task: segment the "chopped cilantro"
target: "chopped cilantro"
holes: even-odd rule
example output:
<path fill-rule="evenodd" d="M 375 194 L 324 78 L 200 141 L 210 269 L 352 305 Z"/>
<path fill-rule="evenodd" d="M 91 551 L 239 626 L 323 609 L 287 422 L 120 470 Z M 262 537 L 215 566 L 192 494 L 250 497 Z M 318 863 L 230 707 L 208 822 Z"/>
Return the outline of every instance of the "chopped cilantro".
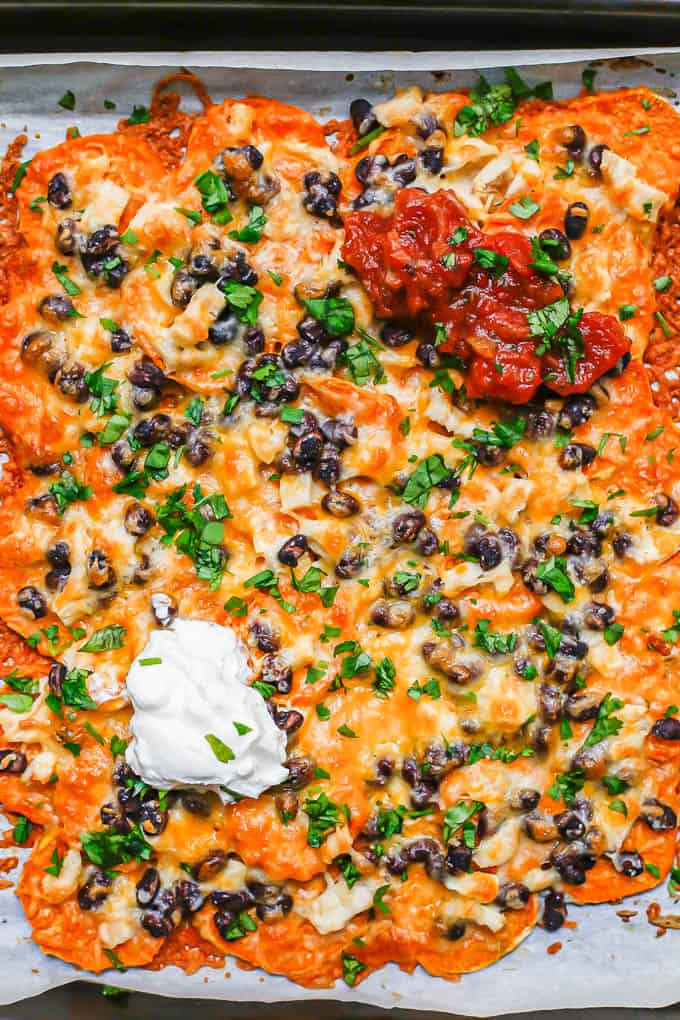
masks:
<path fill-rule="evenodd" d="M 535 215 L 540 209 L 540 205 L 533 200 L 528 196 L 522 196 L 519 200 L 513 203 L 509 206 L 509 210 L 512 215 L 519 219 L 526 220 Z"/>

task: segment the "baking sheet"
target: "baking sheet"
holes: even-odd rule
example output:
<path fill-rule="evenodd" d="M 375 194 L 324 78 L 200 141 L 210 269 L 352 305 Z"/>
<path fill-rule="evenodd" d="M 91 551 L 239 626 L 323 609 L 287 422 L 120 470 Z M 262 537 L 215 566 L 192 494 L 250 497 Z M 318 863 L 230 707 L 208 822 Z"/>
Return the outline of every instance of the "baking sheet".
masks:
<path fill-rule="evenodd" d="M 596 66 L 598 89 L 643 83 L 662 92 L 679 106 L 675 90 L 680 91 L 680 49 L 658 51 L 547 51 L 521 54 L 505 53 L 351 54 L 185 53 L 31 56 L 0 58 L 0 146 L 26 130 L 30 139 L 25 156 L 64 139 L 66 127 L 77 125 L 82 134 L 113 129 L 118 118 L 129 114 L 135 104 L 146 103 L 157 77 L 184 66 L 198 71 L 214 99 L 257 92 L 297 103 L 319 116 L 345 115 L 349 100 L 361 94 L 372 100 L 386 97 L 397 85 L 421 84 L 425 88 L 448 89 L 473 85 L 481 69 L 493 79 L 496 69 L 512 63 L 531 84 L 550 78 L 559 98 L 577 92 L 584 67 Z M 670 931 L 662 939 L 646 919 L 645 906 L 655 899 L 666 913 L 674 906 L 662 889 L 625 902 L 625 909 L 637 912 L 626 924 L 615 914 L 622 906 L 570 907 L 570 917 L 578 927 L 549 934 L 537 928 L 517 950 L 491 967 L 453 983 L 430 977 L 420 970 L 410 977 L 391 964 L 352 990 L 339 981 L 333 990 L 308 990 L 260 971 L 242 971 L 230 960 L 224 972 L 207 969 L 189 977 L 174 967 L 159 971 L 108 972 L 93 981 L 164 995 L 265 1002 L 330 999 L 475 1016 L 556 1008 L 665 1006 L 680 999 L 680 969 L 677 965 L 680 935 Z M 29 939 L 29 927 L 11 890 L 0 891 L 0 1001 L 7 1004 L 83 977 L 82 971 L 43 955 Z M 77 98 L 75 111 L 61 110 L 57 101 L 70 88 Z M 105 98 L 118 104 L 114 112 L 104 110 Z M 546 949 L 559 941 L 561 950 L 553 956 Z"/>

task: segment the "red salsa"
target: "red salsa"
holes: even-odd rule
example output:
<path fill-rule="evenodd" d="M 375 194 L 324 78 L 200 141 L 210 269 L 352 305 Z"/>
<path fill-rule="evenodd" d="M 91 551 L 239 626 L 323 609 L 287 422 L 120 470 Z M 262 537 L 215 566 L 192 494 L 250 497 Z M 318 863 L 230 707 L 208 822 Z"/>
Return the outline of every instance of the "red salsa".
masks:
<path fill-rule="evenodd" d="M 393 211 L 387 216 L 372 211 L 354 211 L 345 216 L 346 238 L 341 255 L 361 279 L 379 317 L 426 321 L 435 331 L 439 352 L 453 355 L 466 366 L 468 394 L 473 397 L 493 397 L 520 404 L 529 401 L 542 383 L 561 394 L 585 391 L 629 350 L 631 344 L 616 318 L 595 312 L 573 311 L 549 257 L 549 248 L 544 249 L 512 229 L 486 234 L 474 226 L 452 191 L 442 190 L 432 194 L 409 188 L 397 192 Z"/>

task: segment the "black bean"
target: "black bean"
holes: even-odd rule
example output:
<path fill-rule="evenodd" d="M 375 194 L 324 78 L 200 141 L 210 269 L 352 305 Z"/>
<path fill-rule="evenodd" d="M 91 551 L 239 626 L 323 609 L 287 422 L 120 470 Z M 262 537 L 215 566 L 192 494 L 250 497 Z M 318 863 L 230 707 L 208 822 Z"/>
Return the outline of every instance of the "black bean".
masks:
<path fill-rule="evenodd" d="M 416 349 L 416 358 L 425 368 L 432 369 L 439 367 L 441 359 L 435 345 L 428 342 L 424 341 L 419 343 Z"/>
<path fill-rule="evenodd" d="M 415 549 L 421 556 L 428 557 L 433 555 L 438 551 L 439 545 L 439 541 L 437 535 L 429 528 L 425 527 L 420 531 L 415 543 Z"/>
<path fill-rule="evenodd" d="M 565 883 L 579 886 L 585 882 L 585 872 L 593 868 L 596 862 L 596 857 L 589 853 L 582 843 L 574 842 L 564 846 L 558 846 L 550 855 L 551 862 L 556 868 Z"/>
<path fill-rule="evenodd" d="M 604 511 L 598 515 L 589 525 L 591 531 L 592 531 L 600 538 L 606 537 L 614 523 L 614 515 L 609 511 Z"/>
<path fill-rule="evenodd" d="M 260 679 L 266 683 L 275 687 L 276 691 L 281 694 L 289 693 L 292 687 L 293 675 L 292 669 L 279 657 L 271 653 L 264 656 L 262 661 Z"/>
<path fill-rule="evenodd" d="M 248 286 L 255 286 L 259 279 L 258 275 L 254 269 L 248 262 L 244 251 L 240 250 L 235 255 L 224 262 L 221 268 L 220 276 L 217 283 L 218 288 L 225 280 L 235 280 Z"/>
<path fill-rule="evenodd" d="M 341 414 L 334 418 L 329 418 L 322 422 L 321 427 L 322 432 L 327 441 L 337 448 L 338 450 L 342 450 L 354 444 L 356 441 L 358 433 L 354 418 L 351 414 Z"/>
<path fill-rule="evenodd" d="M 131 395 L 133 404 L 136 409 L 142 411 L 146 411 L 151 410 L 158 405 L 161 397 L 160 390 L 138 386 L 133 386 L 131 390 Z"/>
<path fill-rule="evenodd" d="M 322 324 L 311 316 L 306 316 L 297 323 L 296 329 L 301 339 L 316 347 L 320 344 L 326 343 L 330 340 L 330 336 L 326 332 Z"/>
<path fill-rule="evenodd" d="M 155 904 L 154 909 L 145 911 L 141 916 L 140 925 L 154 937 L 160 938 L 169 936 L 175 927 L 176 904 L 171 890 L 165 889 Z"/>
<path fill-rule="evenodd" d="M 71 218 L 66 218 L 57 225 L 55 236 L 55 244 L 60 253 L 66 255 L 70 255 L 74 254 L 78 245 L 78 226 L 77 221 Z"/>
<path fill-rule="evenodd" d="M 601 178 L 602 174 L 602 160 L 604 151 L 610 148 L 605 144 L 599 144 L 592 147 L 588 155 L 588 171 L 590 175 L 597 178 Z"/>
<path fill-rule="evenodd" d="M 418 158 L 423 170 L 432 174 L 439 174 L 442 170 L 444 159 L 444 149 L 440 146 L 428 146 L 420 152 Z"/>
<path fill-rule="evenodd" d="M 95 870 L 88 878 L 85 884 L 79 888 L 77 895 L 77 901 L 81 910 L 88 911 L 94 909 L 102 904 L 108 896 L 113 885 L 113 879 L 102 870 Z"/>
<path fill-rule="evenodd" d="M 110 345 L 112 353 L 124 353 L 131 350 L 133 342 L 131 335 L 124 329 L 111 330 L 110 341 Z"/>
<path fill-rule="evenodd" d="M 194 815 L 201 817 L 209 817 L 212 812 L 212 807 L 209 794 L 191 790 L 185 790 L 180 792 L 179 797 L 180 802 L 186 811 Z"/>
<path fill-rule="evenodd" d="M 320 430 L 307 432 L 299 437 L 292 446 L 292 453 L 296 469 L 301 472 L 309 471 L 316 466 L 320 459 L 324 446 L 323 438 Z"/>
<path fill-rule="evenodd" d="M 172 891 L 176 902 L 179 908 L 186 914 L 191 914 L 197 912 L 204 904 L 206 900 L 206 896 L 195 882 L 189 879 L 182 879 L 175 883 Z"/>
<path fill-rule="evenodd" d="M 616 871 L 628 877 L 636 877 L 644 872 L 644 862 L 640 854 L 635 851 L 619 851 L 605 854 Z"/>
<path fill-rule="evenodd" d="M 571 125 L 563 129 L 562 141 L 570 157 L 574 160 L 580 162 L 583 157 L 587 141 L 584 129 L 579 125 Z"/>
<path fill-rule="evenodd" d="M 677 521 L 680 511 L 677 504 L 674 499 L 664 493 L 660 493 L 654 496 L 654 502 L 657 506 L 656 517 L 656 523 L 664 527 L 670 527 Z"/>
<path fill-rule="evenodd" d="M 154 900 L 160 890 L 161 884 L 159 872 L 153 867 L 148 867 L 136 885 L 136 900 L 138 905 L 143 908 L 149 906 Z"/>
<path fill-rule="evenodd" d="M 556 687 L 548 683 L 542 683 L 539 688 L 537 694 L 537 701 L 541 716 L 544 721 L 552 723 L 557 722 L 561 717 L 563 711 L 565 698 L 564 694 Z"/>
<path fill-rule="evenodd" d="M 585 393 L 583 394 L 577 394 L 567 397 L 559 413 L 558 420 L 559 426 L 568 430 L 583 424 L 590 419 L 596 408 L 596 403 L 594 399 L 590 394 Z"/>
<path fill-rule="evenodd" d="M 503 447 L 481 443 L 479 444 L 473 444 L 477 460 L 481 464 L 485 466 L 497 466 L 504 462 L 508 455 L 508 449 Z"/>
<path fill-rule="evenodd" d="M 305 534 L 297 534 L 286 541 L 280 548 L 277 555 L 280 562 L 288 566 L 295 567 L 301 558 L 308 550 L 308 542 Z"/>
<path fill-rule="evenodd" d="M 581 238 L 585 232 L 588 223 L 589 213 L 588 206 L 583 202 L 575 202 L 568 207 L 564 221 L 565 233 L 570 240 L 577 240 Z"/>
<path fill-rule="evenodd" d="M 213 447 L 210 433 L 203 429 L 196 429 L 191 432 L 186 443 L 184 455 L 189 464 L 195 468 L 205 463 L 213 454 Z"/>
<path fill-rule="evenodd" d="M 576 660 L 584 659 L 587 654 L 589 648 L 584 642 L 580 640 L 577 634 L 571 633 L 566 620 L 563 624 L 563 631 L 559 646 L 559 652 L 562 656 Z"/>
<path fill-rule="evenodd" d="M 50 692 L 60 698 L 62 695 L 62 684 L 67 674 L 67 670 L 65 665 L 61 663 L 53 663 L 50 668 L 48 675 L 48 685 Z"/>
<path fill-rule="evenodd" d="M 458 684 L 467 683 L 472 677 L 472 671 L 469 667 L 457 662 L 457 657 L 459 646 L 453 639 L 448 638 L 435 642 L 428 642 L 421 647 L 423 656 L 430 666 L 440 671 L 450 680 Z"/>
<path fill-rule="evenodd" d="M 346 549 L 342 554 L 335 567 L 335 572 L 337 576 L 343 579 L 349 579 L 355 577 L 361 572 L 364 561 L 359 550 Z"/>
<path fill-rule="evenodd" d="M 68 297 L 61 295 L 47 295 L 39 302 L 38 309 L 43 318 L 54 324 L 65 321 L 74 315 L 74 307 L 72 302 Z"/>
<path fill-rule="evenodd" d="M 38 477 L 47 477 L 62 473 L 62 464 L 58 461 L 53 461 L 36 464 L 32 464 L 29 468 L 32 474 Z"/>
<path fill-rule="evenodd" d="M 463 872 L 467 873 L 471 867 L 473 850 L 462 841 L 454 840 L 448 844 L 446 858 L 446 868 L 450 873 L 455 874 Z"/>
<path fill-rule="evenodd" d="M 209 328 L 208 333 L 208 337 L 211 342 L 217 346 L 223 346 L 230 343 L 237 338 L 241 330 L 241 326 L 235 313 L 229 309 L 225 309 L 213 322 Z"/>
<path fill-rule="evenodd" d="M 163 832 L 167 825 L 168 819 L 168 811 L 161 809 L 159 802 L 155 800 L 151 800 L 143 803 L 140 814 L 140 826 L 143 833 L 148 836 L 156 836 Z"/>
<path fill-rule="evenodd" d="M 556 419 L 554 414 L 546 408 L 539 405 L 528 405 L 520 411 L 525 422 L 525 429 L 524 434 L 527 439 L 538 439 L 549 438 L 554 433 L 556 425 Z"/>
<path fill-rule="evenodd" d="M 584 721 L 596 719 L 600 703 L 600 698 L 598 694 L 586 691 L 581 693 L 575 693 L 568 696 L 565 703 L 565 713 L 571 719 L 577 721 Z"/>
<path fill-rule="evenodd" d="M 399 544 L 413 542 L 417 537 L 420 531 L 425 525 L 427 520 L 425 514 L 420 510 L 414 509 L 402 513 L 395 517 L 392 523 L 392 532 L 393 540 Z"/>
<path fill-rule="evenodd" d="M 570 536 L 567 542 L 566 552 L 571 556 L 575 556 L 587 558 L 600 555 L 602 550 L 600 537 L 589 528 L 583 527 L 576 527 Z"/>
<path fill-rule="evenodd" d="M 569 443 L 561 452 L 558 459 L 560 466 L 563 470 L 576 470 L 591 464 L 596 456 L 596 452 L 595 448 L 588 444 L 580 443 Z"/>
<path fill-rule="evenodd" d="M 102 267 L 104 279 L 106 283 L 110 288 L 115 289 L 121 286 L 123 280 L 129 271 L 130 267 L 127 261 L 117 256 L 107 260 Z"/>
<path fill-rule="evenodd" d="M 250 633 L 260 651 L 268 653 L 274 652 L 278 650 L 280 646 L 280 636 L 269 621 L 257 619 L 252 625 L 250 629 Z"/>
<path fill-rule="evenodd" d="M 609 584 L 610 577 L 606 562 L 602 560 L 597 559 L 586 562 L 580 569 L 579 572 L 584 582 L 592 593 L 597 594 L 603 592 Z"/>
<path fill-rule="evenodd" d="M 145 585 L 151 578 L 155 572 L 149 556 L 145 554 L 141 554 L 134 567 L 134 571 L 132 577 L 132 582 L 137 585 Z"/>
<path fill-rule="evenodd" d="M 600 741 L 590 747 L 582 749 L 575 754 L 571 761 L 570 766 L 571 770 L 582 770 L 588 775 L 596 775 L 600 769 L 607 754 L 607 748 L 603 741 Z"/>
<path fill-rule="evenodd" d="M 87 563 L 88 584 L 90 588 L 98 589 L 110 586 L 115 582 L 115 574 L 107 556 L 102 550 L 94 550 L 88 554 Z"/>
<path fill-rule="evenodd" d="M 229 891 L 220 889 L 212 891 L 209 895 L 209 900 L 222 911 L 234 914 L 240 913 L 252 906 L 255 902 L 252 894 L 246 887 L 236 891 Z"/>
<path fill-rule="evenodd" d="M 120 470 L 125 473 L 132 469 L 135 462 L 135 453 L 126 439 L 121 439 L 112 446 L 111 451 L 111 456 L 113 461 Z"/>
<path fill-rule="evenodd" d="M 401 600 L 390 601 L 385 599 L 380 599 L 371 606 L 370 619 L 373 624 L 390 629 L 402 630 L 411 626 L 415 619 L 415 610 L 409 602 Z"/>
<path fill-rule="evenodd" d="M 615 554 L 618 558 L 624 558 L 633 544 L 632 536 L 624 532 L 617 532 L 612 539 L 612 547 Z"/>
<path fill-rule="evenodd" d="M 288 342 L 284 347 L 281 352 L 282 359 L 285 366 L 290 369 L 299 367 L 307 363 L 310 359 L 319 349 L 317 344 L 305 339 L 299 339 Z"/>
<path fill-rule="evenodd" d="M 199 288 L 203 281 L 195 276 L 187 268 L 179 268 L 175 274 L 171 286 L 171 297 L 173 304 L 181 308 L 187 307 L 192 298 Z"/>
<path fill-rule="evenodd" d="M 107 802 L 100 807 L 100 818 L 104 826 L 112 829 L 119 834 L 125 834 L 129 832 L 131 828 L 131 824 L 120 809 L 116 805 L 111 802 Z"/>
<path fill-rule="evenodd" d="M 355 130 L 360 137 L 368 133 L 373 130 L 378 126 L 378 122 L 371 105 L 365 98 L 357 98 L 350 103 L 350 114 Z"/>
<path fill-rule="evenodd" d="M 263 163 L 264 157 L 261 151 L 250 143 L 239 147 L 229 147 L 225 149 L 222 155 L 227 154 L 235 157 L 244 159 L 251 169 L 256 170 L 260 169 Z"/>
<path fill-rule="evenodd" d="M 546 595 L 550 589 L 548 583 L 537 576 L 538 560 L 532 557 L 525 560 L 521 567 L 521 575 L 524 585 L 533 593 L 539 595 Z"/>
<path fill-rule="evenodd" d="M 61 172 L 57 172 L 52 177 L 48 183 L 47 192 L 47 197 L 49 204 L 58 209 L 65 209 L 70 207 L 72 203 L 72 197 L 70 187 L 66 176 Z"/>
<path fill-rule="evenodd" d="M 680 720 L 672 716 L 668 716 L 657 720 L 654 724 L 651 731 L 652 735 L 660 739 L 667 741 L 675 741 L 680 740 Z"/>
<path fill-rule="evenodd" d="M 219 274 L 215 257 L 210 252 L 197 250 L 191 253 L 189 261 L 189 269 L 193 275 L 209 281 L 213 281 L 217 280 Z"/>
<path fill-rule="evenodd" d="M 565 922 L 567 917 L 567 908 L 564 899 L 564 894 L 550 889 L 545 898 L 542 919 L 542 923 L 545 930 L 549 932 L 553 932 L 559 930 Z"/>
<path fill-rule="evenodd" d="M 85 368 L 81 365 L 77 363 L 73 363 L 60 369 L 55 379 L 56 385 L 63 394 L 77 403 L 82 403 L 86 401 L 90 394 L 89 387 L 85 379 Z"/>
<path fill-rule="evenodd" d="M 523 884 L 518 882 L 507 882 L 500 887 L 495 900 L 496 904 L 505 910 L 519 910 L 524 908 L 529 901 L 530 893 L 529 889 Z"/>
<path fill-rule="evenodd" d="M 342 221 L 337 211 L 337 202 L 341 189 L 341 183 L 339 178 L 334 172 L 324 173 L 313 171 L 304 175 L 303 182 L 306 193 L 303 198 L 302 203 L 307 212 L 318 218 L 326 219 L 333 226 L 342 226 Z"/>
<path fill-rule="evenodd" d="M 304 717 L 302 713 L 295 709 L 286 710 L 277 707 L 268 702 L 267 706 L 276 726 L 290 737 L 299 729 L 304 721 Z"/>
<path fill-rule="evenodd" d="M 582 838 L 586 830 L 585 824 L 579 813 L 573 810 L 566 810 L 555 816 L 555 823 L 561 837 L 569 842 Z"/>
<path fill-rule="evenodd" d="M 152 514 L 141 503 L 134 501 L 128 505 L 125 512 L 124 525 L 127 532 L 132 535 L 138 537 L 144 535 L 154 523 L 154 519 Z"/>
<path fill-rule="evenodd" d="M 55 568 L 49 571 L 45 575 L 45 584 L 49 591 L 62 591 L 68 581 L 71 571 L 70 566 L 68 569 L 62 568 Z"/>
<path fill-rule="evenodd" d="M 25 754 L 19 750 L 8 748 L 0 749 L 0 773 L 13 774 L 20 774 L 24 772 L 28 764 L 28 760 Z"/>
<path fill-rule="evenodd" d="M 380 334 L 381 339 L 386 346 L 392 348 L 398 348 L 407 344 L 413 340 L 414 333 L 407 327 L 397 322 L 391 321 L 384 323 L 381 329 Z"/>
<path fill-rule="evenodd" d="M 501 544 L 497 536 L 490 532 L 486 532 L 479 539 L 477 543 L 478 557 L 481 568 L 485 571 L 493 569 L 499 565 L 503 558 L 503 552 Z"/>
<path fill-rule="evenodd" d="M 172 423 L 171 419 L 167 414 L 159 413 L 154 415 L 140 420 L 134 428 L 132 432 L 137 443 L 144 448 L 148 448 L 165 439 L 171 427 Z"/>
<path fill-rule="evenodd" d="M 68 544 L 64 541 L 59 541 L 47 549 L 46 557 L 48 561 L 52 566 L 66 568 L 70 569 L 70 549 Z"/>
<path fill-rule="evenodd" d="M 345 339 L 341 338 L 335 338 L 329 342 L 325 348 L 316 350 L 312 355 L 307 366 L 311 369 L 330 372 L 334 369 L 338 359 L 347 349 L 349 345 Z"/>
<path fill-rule="evenodd" d="M 387 157 L 381 154 L 375 155 L 368 155 L 359 160 L 355 168 L 355 175 L 360 184 L 365 185 L 375 183 L 385 172 L 389 167 L 389 161 Z"/>
<path fill-rule="evenodd" d="M 668 831 L 675 828 L 677 824 L 677 817 L 675 811 L 668 805 L 662 803 L 655 798 L 651 798 L 644 801 L 641 807 L 640 816 L 654 832 L 659 832 Z"/>
<path fill-rule="evenodd" d="M 87 239 L 84 250 L 88 255 L 97 256 L 101 256 L 110 252 L 119 242 L 119 236 L 118 231 L 115 225 L 109 224 L 95 230 Z"/>
<path fill-rule="evenodd" d="M 145 357 L 134 362 L 127 372 L 127 378 L 133 384 L 141 387 L 161 389 L 167 380 L 163 371 L 150 359 Z"/>
<path fill-rule="evenodd" d="M 282 785 L 287 789 L 298 790 L 303 788 L 309 784 L 314 778 L 315 774 L 314 765 L 311 759 L 307 758 L 291 757 L 284 762 L 284 766 L 288 771 L 288 777 Z"/>
<path fill-rule="evenodd" d="M 541 245 L 553 261 L 559 262 L 568 260 L 571 256 L 571 246 L 568 239 L 564 233 L 556 228 L 546 228 L 539 233 L 539 240 Z"/>
<path fill-rule="evenodd" d="M 209 882 L 218 874 L 222 872 L 226 866 L 230 858 L 230 854 L 221 850 L 214 850 L 203 860 L 196 865 L 194 869 L 196 878 L 201 882 Z"/>
<path fill-rule="evenodd" d="M 43 617 L 47 614 L 47 605 L 45 597 L 35 586 L 25 586 L 19 590 L 16 597 L 19 607 L 34 619 L 39 619 Z"/>
<path fill-rule="evenodd" d="M 334 487 L 339 479 L 341 470 L 339 453 L 336 447 L 330 444 L 326 444 L 323 449 L 321 456 L 314 470 L 314 475 L 317 480 L 329 486 Z"/>
<path fill-rule="evenodd" d="M 64 356 L 57 343 L 56 334 L 50 331 L 40 330 L 29 334 L 23 339 L 21 347 L 21 359 L 31 365 L 37 370 L 44 373 L 53 382 L 64 362 Z"/>
<path fill-rule="evenodd" d="M 324 510 L 335 518 L 347 518 L 360 512 L 360 506 L 358 502 L 351 494 L 336 489 L 332 489 L 322 497 L 321 504 Z"/>
<path fill-rule="evenodd" d="M 392 874 L 401 874 L 410 863 L 423 863 L 428 874 L 434 881 L 442 881 L 444 876 L 444 859 L 441 845 L 432 837 L 421 837 L 401 846 L 397 852 L 393 852 L 387 857 L 385 862 L 388 869 Z"/>
<path fill-rule="evenodd" d="M 417 173 L 415 160 L 405 154 L 399 154 L 393 162 L 389 176 L 399 188 L 405 187 L 415 179 Z"/>
<path fill-rule="evenodd" d="M 384 785 L 389 778 L 393 775 L 395 764 L 393 760 L 385 758 L 381 758 L 376 762 L 375 769 L 376 778 L 375 781 L 380 785 Z"/>
<path fill-rule="evenodd" d="M 556 839 L 558 834 L 554 818 L 550 815 L 540 810 L 532 809 L 523 819 L 523 826 L 530 838 L 536 842 L 543 843 L 551 842 Z"/>
<path fill-rule="evenodd" d="M 534 810 L 537 806 L 541 796 L 540 791 L 530 788 L 520 788 L 512 791 L 509 800 L 509 804 L 512 809 L 526 813 Z"/>

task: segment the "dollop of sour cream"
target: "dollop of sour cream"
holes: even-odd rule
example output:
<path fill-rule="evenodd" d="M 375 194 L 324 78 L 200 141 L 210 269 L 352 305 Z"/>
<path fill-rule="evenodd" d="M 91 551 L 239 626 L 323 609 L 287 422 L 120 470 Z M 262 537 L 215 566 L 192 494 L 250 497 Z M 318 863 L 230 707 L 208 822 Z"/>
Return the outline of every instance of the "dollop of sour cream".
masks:
<path fill-rule="evenodd" d="M 148 643 L 132 664 L 127 679 L 127 689 L 134 711 L 130 726 L 132 739 L 125 753 L 128 764 L 148 784 L 160 790 L 196 786 L 216 791 L 225 802 L 231 799 L 229 791 L 251 799 L 288 778 L 288 771 L 282 766 L 286 756 L 286 736 L 275 725 L 260 694 L 246 683 L 251 673 L 243 647 L 233 629 L 205 621 L 176 619 L 170 628 L 152 631 Z"/>

